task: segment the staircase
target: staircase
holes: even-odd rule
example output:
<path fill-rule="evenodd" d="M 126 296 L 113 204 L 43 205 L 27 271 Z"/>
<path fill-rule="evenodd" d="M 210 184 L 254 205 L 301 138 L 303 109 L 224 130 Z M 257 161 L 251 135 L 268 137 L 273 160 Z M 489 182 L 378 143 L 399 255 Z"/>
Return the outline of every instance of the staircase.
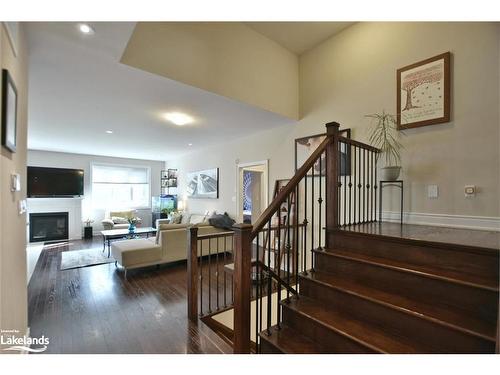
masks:
<path fill-rule="evenodd" d="M 409 239 L 398 239 L 334 229 L 330 234 L 334 239 L 332 248 L 314 251 L 316 260 L 315 270 L 299 275 L 299 295 L 291 298 L 289 302 L 282 301 L 283 319 L 280 325 L 272 326 L 272 334 L 260 333 L 262 353 L 495 353 L 498 306 L 498 276 L 499 264 L 498 249 L 493 249 L 417 241 Z"/>
<path fill-rule="evenodd" d="M 235 353 L 499 353 L 499 242 L 471 241 L 466 237 L 472 233 L 462 230 L 444 235 L 444 229 L 428 227 L 432 235 L 422 238 L 402 235 L 404 224 L 398 225 L 401 235 L 383 232 L 388 224 L 377 222 L 380 211 L 378 195 L 377 161 L 380 150 L 343 136 L 338 123 L 326 124 L 326 137 L 277 195 L 254 224 L 238 224 L 233 227 L 233 254 L 230 265 L 224 264 L 224 270 L 230 270 L 231 303 L 223 308 L 233 310 L 233 330 L 225 332 L 225 337 L 230 340 Z M 211 319 L 196 302 L 199 296 L 201 306 L 203 294 L 196 291 L 203 274 L 190 271 L 189 315 L 191 320 Z M 196 244 L 201 240 L 191 233 L 190 270 L 196 270 L 201 264 Z M 451 238 L 459 233 L 465 238 Z M 220 289 L 226 290 L 225 280 Z M 219 280 L 218 271 L 214 279 Z"/>

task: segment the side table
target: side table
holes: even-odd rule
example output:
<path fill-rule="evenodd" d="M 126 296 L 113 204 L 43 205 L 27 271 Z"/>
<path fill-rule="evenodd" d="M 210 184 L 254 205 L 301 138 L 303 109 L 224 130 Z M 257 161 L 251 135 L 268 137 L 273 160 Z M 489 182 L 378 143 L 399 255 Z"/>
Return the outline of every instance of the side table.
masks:
<path fill-rule="evenodd" d="M 403 184 L 403 180 L 397 180 L 391 181 L 381 180 L 380 182 L 379 199 L 380 203 L 379 216 L 379 221 L 382 221 L 382 195 L 383 187 L 386 186 L 392 186 L 399 187 L 400 189 L 400 194 L 401 198 L 400 203 L 400 221 L 402 225 L 403 223 L 403 190 L 404 192 Z"/>

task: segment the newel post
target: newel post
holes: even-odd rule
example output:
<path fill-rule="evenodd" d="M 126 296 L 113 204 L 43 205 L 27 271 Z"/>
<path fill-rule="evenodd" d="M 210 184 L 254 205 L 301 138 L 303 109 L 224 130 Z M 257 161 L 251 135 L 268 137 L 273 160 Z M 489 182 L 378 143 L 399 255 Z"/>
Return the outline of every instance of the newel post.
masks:
<path fill-rule="evenodd" d="M 197 241 L 198 227 L 194 226 L 187 229 L 187 240 L 188 245 L 187 250 L 187 267 L 188 285 L 187 283 L 188 291 L 187 290 L 188 297 L 188 318 L 195 323 L 198 319 L 198 285 L 199 281 L 198 260 L 198 250 Z"/>
<path fill-rule="evenodd" d="M 327 231 L 337 228 L 339 225 L 339 209 L 338 188 L 339 178 L 338 180 L 339 172 L 339 144 L 338 140 L 340 123 L 335 122 L 326 123 L 326 128 L 327 136 L 333 138 L 332 142 L 329 143 L 326 149 L 326 169 L 327 173 L 326 186 L 326 225 Z M 326 247 L 329 248 L 329 242 L 330 235 L 326 234 Z"/>
<path fill-rule="evenodd" d="M 234 332 L 233 349 L 235 354 L 246 354 L 250 353 L 250 320 L 251 286 L 251 257 L 252 259 L 251 237 L 252 225 L 248 224 L 237 224 L 233 226 L 234 234 L 234 241 L 233 245 L 234 263 L 233 283 L 234 291 Z"/>

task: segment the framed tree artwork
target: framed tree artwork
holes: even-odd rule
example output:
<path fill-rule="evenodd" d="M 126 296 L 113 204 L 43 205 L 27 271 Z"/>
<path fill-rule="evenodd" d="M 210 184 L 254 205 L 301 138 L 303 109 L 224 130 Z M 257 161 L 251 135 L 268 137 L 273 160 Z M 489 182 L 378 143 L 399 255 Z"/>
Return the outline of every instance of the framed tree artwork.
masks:
<path fill-rule="evenodd" d="M 2 145 L 12 152 L 16 152 L 17 140 L 16 134 L 17 132 L 17 89 L 11 76 L 7 70 L 3 68 L 2 73 Z"/>
<path fill-rule="evenodd" d="M 397 122 L 399 130 L 448 122 L 450 121 L 450 62 L 451 56 L 450 51 L 433 57 L 399 69 L 397 71 Z"/>
<path fill-rule="evenodd" d="M 296 172 L 323 141 L 326 137 L 325 133 L 295 139 L 295 170 Z M 341 163 L 340 161 L 341 176 L 350 175 L 351 164 L 350 160 L 350 149 L 346 144 L 341 142 L 340 145 L 340 153 Z M 325 176 L 326 164 L 325 156 L 324 153 L 320 160 L 315 163 L 313 168 L 315 177 Z M 340 130 L 340 135 L 347 138 L 351 138 L 351 129 Z M 307 177 L 312 176 L 312 171 L 308 171 Z"/>

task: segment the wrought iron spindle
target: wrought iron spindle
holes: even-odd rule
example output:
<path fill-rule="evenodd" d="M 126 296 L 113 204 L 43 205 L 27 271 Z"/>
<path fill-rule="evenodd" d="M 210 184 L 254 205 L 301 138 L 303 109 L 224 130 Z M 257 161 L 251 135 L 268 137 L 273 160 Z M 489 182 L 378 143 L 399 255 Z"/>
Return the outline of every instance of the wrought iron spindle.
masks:
<path fill-rule="evenodd" d="M 286 268 L 286 281 L 289 286 L 290 284 L 290 249 L 291 251 L 290 237 L 291 233 L 290 233 L 291 211 L 291 192 L 287 197 L 287 209 L 288 215 L 287 226 L 286 230 L 287 230 L 286 256 L 287 261 Z M 287 302 L 288 302 L 290 298 L 290 293 L 288 288 L 287 290 Z M 281 274 L 278 269 L 278 276 L 281 276 Z"/>
<path fill-rule="evenodd" d="M 358 146 L 358 160 L 359 166 L 358 164 L 359 170 L 359 179 L 357 187 L 358 187 L 358 203 L 359 201 L 358 208 L 358 222 L 361 223 L 362 221 L 361 213 L 362 201 L 362 196 L 361 192 L 362 182 L 361 184 L 362 178 L 361 159 L 361 150 Z"/>
<path fill-rule="evenodd" d="M 314 260 L 314 229 L 315 231 L 314 224 L 314 179 L 315 175 L 314 170 L 314 164 L 311 169 L 311 271 L 314 271 L 314 265 L 315 267 Z"/>
<path fill-rule="evenodd" d="M 375 164 L 374 168 L 375 180 L 374 192 L 375 200 L 375 220 L 373 221 L 377 221 L 377 201 L 378 197 L 377 190 L 378 186 L 377 179 L 377 155 L 375 155 Z"/>
<path fill-rule="evenodd" d="M 208 312 L 211 313 L 211 281 L 212 277 L 211 268 L 211 242 L 212 241 L 208 240 Z"/>
<path fill-rule="evenodd" d="M 348 167 L 349 179 L 349 185 L 348 183 L 349 191 L 349 225 L 353 224 L 352 223 L 352 174 L 351 165 L 352 167 L 352 162 L 351 158 L 352 152 L 352 146 L 353 145 L 349 144 L 347 149 L 346 150 L 346 158 L 348 159 L 349 163 Z"/>
<path fill-rule="evenodd" d="M 224 245 L 223 264 L 223 274 L 224 292 L 224 296 L 223 294 L 224 302 L 224 306 L 226 309 L 227 305 L 227 292 L 226 277 L 226 273 L 224 269 L 227 263 L 227 236 L 224 236 Z"/>
<path fill-rule="evenodd" d="M 260 251 L 259 244 L 260 246 L 259 239 L 259 233 L 257 233 L 256 240 L 256 248 L 255 252 L 256 256 L 255 268 L 253 268 L 254 276 L 256 281 L 255 290 L 256 299 L 255 297 L 255 310 L 256 316 L 255 333 L 255 337 L 257 349 L 257 353 L 259 346 L 259 319 L 262 319 L 262 317 L 259 313 L 259 306 L 262 302 L 261 297 L 262 297 L 259 293 L 259 285 L 261 282 L 260 277 L 260 273 L 259 271 L 261 266 L 259 261 L 260 257 L 259 256 Z"/>
<path fill-rule="evenodd" d="M 318 250 L 321 246 L 322 230 L 322 205 L 323 201 L 322 194 L 322 178 L 323 174 L 322 163 L 323 156 L 324 154 L 322 153 L 319 158 L 319 171 L 320 169 L 319 178 L 319 184 L 318 211 L 318 215 L 319 213 L 318 222 Z M 298 197 L 298 191 L 297 189 L 296 197 Z"/>
<path fill-rule="evenodd" d="M 268 280 L 267 287 L 267 332 L 269 336 L 271 333 L 270 329 L 271 325 L 271 317 L 272 307 L 271 302 L 272 302 L 271 298 L 272 292 L 272 279 L 269 272 L 267 272 L 267 282 Z M 267 251 L 267 270 L 269 270 L 271 266 L 270 262 L 271 258 L 270 253 L 271 253 L 270 248 L 271 242 L 271 220 L 269 220 L 268 225 Z M 265 257 L 265 250 L 264 252 L 264 259 Z"/>
<path fill-rule="evenodd" d="M 200 316 L 202 315 L 203 311 L 203 242 L 202 240 L 197 242 L 200 244 L 199 270 L 199 275 L 200 289 L 199 287 L 200 293 L 200 309 L 199 307 L 200 312 Z"/>
<path fill-rule="evenodd" d="M 298 277 L 299 263 L 299 216 L 298 218 L 299 212 L 299 189 L 298 184 L 295 190 L 295 195 L 294 200 L 295 198 L 294 207 L 295 210 L 294 215 L 294 244 L 293 249 L 294 263 L 295 283 L 297 284 Z M 321 213 L 321 207 L 320 210 Z"/>
<path fill-rule="evenodd" d="M 356 215 L 357 209 L 356 211 L 357 193 L 357 188 L 356 190 L 357 182 L 357 146 L 354 146 L 354 151 L 353 155 L 354 157 L 353 162 L 354 172 L 353 170 L 354 176 L 354 185 L 353 197 L 354 195 L 353 204 L 353 223 L 355 224 L 357 223 L 356 219 Z"/>
<path fill-rule="evenodd" d="M 281 204 L 278 210 L 278 219 L 276 236 L 277 238 L 277 243 L 275 267 L 277 275 L 280 275 L 281 265 L 281 209 Z M 280 318 L 280 314 L 281 314 L 279 301 L 281 301 L 281 287 L 282 287 L 280 278 L 278 281 L 277 296 L 278 301 L 277 306 L 277 315 L 278 329 L 282 328 L 280 324 L 281 319 Z"/>
<path fill-rule="evenodd" d="M 303 239 L 303 256 L 304 258 L 303 262 L 304 274 L 306 275 L 308 274 L 307 269 L 307 232 L 305 229 Z M 308 223 L 307 216 L 307 174 L 304 180 L 304 218 L 303 223 L 306 228 Z"/>
<path fill-rule="evenodd" d="M 340 154 L 341 162 L 344 162 L 343 163 L 343 171 L 341 168 L 341 179 L 343 179 L 343 183 L 344 189 L 343 193 L 344 201 L 344 205 L 343 225 L 345 226 L 347 223 L 347 176 L 347 157 L 344 157 L 342 161 L 342 154 Z M 347 143 L 341 143 L 344 145 L 346 153 L 347 153 Z"/>
<path fill-rule="evenodd" d="M 216 237 L 217 246 L 216 257 L 216 301 L 217 311 L 219 308 L 219 237 Z"/>

